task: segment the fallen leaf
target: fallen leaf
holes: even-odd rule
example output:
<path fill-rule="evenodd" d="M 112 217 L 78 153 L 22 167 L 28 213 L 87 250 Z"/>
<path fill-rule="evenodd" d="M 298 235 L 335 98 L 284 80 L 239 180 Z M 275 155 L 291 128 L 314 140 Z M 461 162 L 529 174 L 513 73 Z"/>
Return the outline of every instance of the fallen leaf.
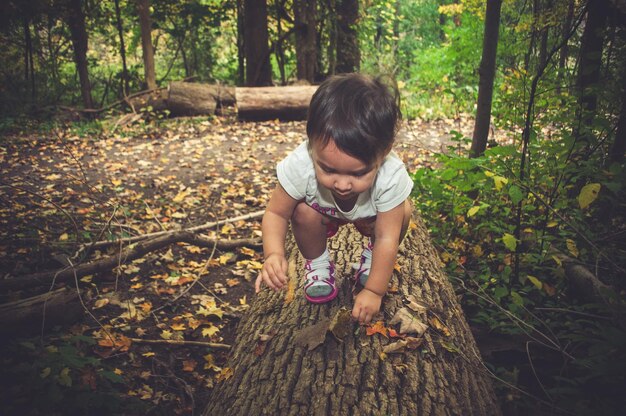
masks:
<path fill-rule="evenodd" d="M 388 330 L 384 325 L 383 321 L 377 321 L 377 322 L 373 324 L 367 325 L 366 330 L 366 335 L 371 336 L 377 333 L 378 333 L 384 336 L 384 337 L 388 338 Z"/>
<path fill-rule="evenodd" d="M 216 378 L 217 381 L 223 381 L 227 380 L 232 377 L 234 373 L 232 369 L 227 367 L 228 368 L 224 368 Z"/>
<path fill-rule="evenodd" d="M 434 316 L 430 318 L 429 317 L 429 322 L 433 328 L 442 334 L 447 337 L 451 336 L 451 332 L 450 331 L 447 327 L 438 317 Z"/>
<path fill-rule="evenodd" d="M 415 295 L 409 295 L 404 299 L 406 299 L 405 303 L 407 307 L 416 312 L 425 312 L 429 309 L 428 305 L 424 302 L 416 298 Z"/>
<path fill-rule="evenodd" d="M 171 328 L 176 331 L 184 331 L 186 328 L 185 324 L 180 322 L 171 325 Z"/>
<path fill-rule="evenodd" d="M 168 330 L 163 330 L 160 335 L 162 339 L 168 340 L 172 338 L 172 332 Z"/>
<path fill-rule="evenodd" d="M 103 307 L 109 304 L 110 300 L 107 298 L 103 298 L 101 299 L 100 299 L 95 302 L 94 309 L 98 309 Z"/>
<path fill-rule="evenodd" d="M 426 330 L 428 326 L 412 315 L 410 311 L 406 308 L 400 308 L 396 313 L 390 322 L 391 325 L 399 323 L 400 325 L 400 333 L 404 334 L 409 333 L 415 333 L 419 336 L 423 335 Z"/>
<path fill-rule="evenodd" d="M 210 324 L 209 325 L 209 326 L 202 329 L 202 335 L 205 337 L 209 338 L 219 332 L 219 328 L 217 326 Z"/>
<path fill-rule="evenodd" d="M 184 360 L 183 362 L 183 366 L 182 370 L 186 372 L 190 372 L 194 371 L 198 363 L 196 363 L 198 362 L 192 359 L 191 359 L 189 360 Z"/>
<path fill-rule="evenodd" d="M 346 308 L 340 308 L 332 319 L 328 329 L 335 337 L 337 339 L 341 341 L 351 332 L 354 325 L 354 322 L 351 317 L 351 311 Z"/>
<path fill-rule="evenodd" d="M 232 287 L 236 286 L 240 284 L 240 280 L 236 279 L 227 279 L 226 282 L 227 286 Z"/>

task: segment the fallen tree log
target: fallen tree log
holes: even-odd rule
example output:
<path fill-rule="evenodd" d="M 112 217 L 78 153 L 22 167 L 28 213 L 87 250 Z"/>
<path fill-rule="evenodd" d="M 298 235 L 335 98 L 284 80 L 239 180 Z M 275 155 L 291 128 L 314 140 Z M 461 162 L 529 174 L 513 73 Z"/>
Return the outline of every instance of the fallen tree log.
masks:
<path fill-rule="evenodd" d="M 313 94 L 316 90 L 318 86 L 303 85 L 298 86 L 264 87 L 249 87 L 245 88 L 241 87 L 236 88 L 236 100 L 239 120 L 255 121 L 277 119 L 284 120 L 306 120 L 308 107 Z"/>
<path fill-rule="evenodd" d="M 385 354 L 382 350 L 394 341 L 379 334 L 367 335 L 366 330 L 345 317 L 352 306 L 353 291 L 351 262 L 357 261 L 363 240 L 352 226 L 343 227 L 330 242 L 331 252 L 336 261 L 339 295 L 329 304 L 313 305 L 305 300 L 299 271 L 303 269 L 303 260 L 292 239 L 287 244 L 290 282 L 288 290 L 275 293 L 266 289 L 257 296 L 246 316 L 242 318 L 237 330 L 238 335 L 221 380 L 214 388 L 204 414 L 287 415 L 377 415 L 382 414 L 405 415 L 499 415 L 500 411 L 491 383 L 466 320 L 421 220 L 417 219 L 401 246 L 389 293 L 385 296 L 381 313 L 383 325 L 387 328 L 398 311 L 410 312 L 411 324 L 419 323 L 429 325 L 417 343 L 421 344 L 417 349 Z"/>
<path fill-rule="evenodd" d="M 216 108 L 226 106 L 234 106 L 235 102 L 235 88 L 222 85 L 212 85 L 199 83 L 181 82 L 171 82 L 168 87 L 167 108 L 169 109 L 172 116 L 185 116 L 208 115 L 215 114 Z"/>
<path fill-rule="evenodd" d="M 77 265 L 73 267 L 69 266 L 57 271 L 44 272 L 0 280 L 0 292 L 11 290 L 22 290 L 38 286 L 56 284 L 63 283 L 88 275 L 112 270 L 116 267 L 143 256 L 148 253 L 162 248 L 171 244 L 183 242 L 201 247 L 215 248 L 227 250 L 243 246 L 260 246 L 261 242 L 257 239 L 223 240 L 216 240 L 187 231 L 179 231 L 136 243 L 116 255 L 107 256 L 95 261 Z"/>
<path fill-rule="evenodd" d="M 47 292 L 39 295 L 6 303 L 0 305 L 0 333 L 5 334 L 12 333 L 18 333 L 21 335 L 32 334 L 40 332 L 43 324 L 44 328 L 49 328 L 55 325 L 73 323 L 82 312 L 82 308 L 78 301 L 78 295 L 75 289 L 61 288 L 56 290 Z"/>

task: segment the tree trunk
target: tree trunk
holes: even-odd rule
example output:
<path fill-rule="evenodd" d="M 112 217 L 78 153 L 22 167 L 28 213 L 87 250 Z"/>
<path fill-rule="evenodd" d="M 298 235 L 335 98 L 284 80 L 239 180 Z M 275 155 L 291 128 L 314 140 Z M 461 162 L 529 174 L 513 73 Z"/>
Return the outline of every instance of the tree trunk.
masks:
<path fill-rule="evenodd" d="M 306 80 L 313 84 L 315 78 L 317 59 L 317 49 L 316 10 L 316 1 L 295 0 L 293 5 L 294 9 L 296 51 L 297 67 L 297 78 Z"/>
<path fill-rule="evenodd" d="M 244 120 L 270 120 L 274 119 L 289 120 L 306 120 L 308 107 L 313 94 L 316 90 L 318 86 L 286 86 L 280 87 L 240 88 L 236 88 L 236 97 L 239 119 Z"/>
<path fill-rule="evenodd" d="M 356 25 L 359 15 L 359 4 L 358 0 L 336 0 L 337 30 L 336 73 L 344 73 L 357 72 L 360 67 L 360 52 L 357 35 Z"/>
<path fill-rule="evenodd" d="M 560 51 L 559 60 L 559 67 L 557 77 L 557 91 L 560 95 L 562 87 L 561 85 L 564 77 L 567 60 L 569 58 L 569 54 L 568 41 L 565 41 Z M 562 39 L 568 39 L 570 35 L 569 35 L 572 25 L 574 14 L 575 0 L 569 0 L 566 18 L 562 27 L 561 35 Z"/>
<path fill-rule="evenodd" d="M 154 56 L 154 52 L 151 35 L 151 22 L 149 0 L 137 0 L 137 9 L 140 23 L 142 47 L 144 66 L 145 79 L 147 87 L 150 90 L 157 89 Z"/>
<path fill-rule="evenodd" d="M 337 20 L 336 13 L 326 13 L 330 16 L 326 19 L 328 26 L 328 44 L 326 52 L 328 65 L 327 74 L 332 75 L 336 73 L 337 35 Z M 327 11 L 336 11 L 336 0 L 327 0 Z M 318 59 L 322 57 L 321 50 L 318 55 Z M 322 46 L 322 42 L 318 42 L 318 46 Z M 318 68 L 318 72 L 322 69 Z"/>
<path fill-rule="evenodd" d="M 167 108 L 170 110 L 172 116 L 186 116 L 215 114 L 217 107 L 228 106 L 234 106 L 235 102 L 235 88 L 219 85 L 212 85 L 196 83 L 176 82 L 171 82 L 168 88 Z"/>
<path fill-rule="evenodd" d="M 272 85 L 272 76 L 269 56 L 270 56 L 268 43 L 267 12 L 266 0 L 244 0 L 244 33 L 245 39 L 244 43 L 246 66 L 246 86 L 267 86 Z"/>
<path fill-rule="evenodd" d="M 499 29 L 502 0 L 488 0 L 486 6 L 485 29 L 483 43 L 483 49 L 481 61 L 479 69 L 479 86 L 477 104 L 477 111 L 470 152 L 470 157 L 477 157 L 483 154 L 486 148 L 489 131 L 494 79 L 495 75 L 495 68 Z"/>
<path fill-rule="evenodd" d="M 119 4 L 119 0 L 115 0 L 116 24 L 120 41 L 120 56 L 122 60 L 123 96 L 127 96 L 129 93 L 129 79 L 127 66 L 126 59 L 126 55 L 124 39 L 124 34 L 122 21 L 120 8 Z"/>
<path fill-rule="evenodd" d="M 621 75 L 622 80 L 621 103 L 621 109 L 617 125 L 615 139 L 610 152 L 610 161 L 620 164 L 623 162 L 626 150 L 626 61 L 623 61 L 623 69 Z"/>
<path fill-rule="evenodd" d="M 245 30 L 244 25 L 244 15 L 245 11 L 244 9 L 243 0 L 237 0 L 236 6 L 237 8 L 237 39 L 238 61 L 238 78 L 237 85 L 245 85 L 245 38 L 244 34 Z"/>
<path fill-rule="evenodd" d="M 82 7 L 82 0 L 69 0 L 68 20 L 68 24 L 71 34 L 71 39 L 74 52 L 74 56 L 81 87 L 81 93 L 84 107 L 87 109 L 93 108 L 93 101 L 91 93 L 91 87 L 89 79 L 87 55 L 88 47 L 88 37 L 85 24 L 85 16 Z"/>
<path fill-rule="evenodd" d="M 392 288 L 383 301 L 382 314 L 385 327 L 411 294 L 422 306 L 409 313 L 415 321 L 430 322 L 431 326 L 423 335 L 418 349 L 384 355 L 382 348 L 394 341 L 379 334 L 367 336 L 364 329 L 345 316 L 352 307 L 353 287 L 350 277 L 354 272 L 350 264 L 357 260 L 364 240 L 351 225 L 342 227 L 336 237 L 329 241 L 329 247 L 336 260 L 339 295 L 329 304 L 315 305 L 305 301 L 299 271 L 304 269 L 302 257 L 291 238 L 287 244 L 290 280 L 288 289 L 277 293 L 267 290 L 258 295 L 237 329 L 238 336 L 225 369 L 226 377 L 213 390 L 205 415 L 235 414 L 240 415 L 408 415 L 436 414 L 449 415 L 500 415 L 492 387 L 466 320 L 421 220 L 417 219 L 402 245 L 398 257 L 399 271 L 395 271 L 391 282 Z"/>
<path fill-rule="evenodd" d="M 574 133 L 574 137 L 581 138 L 589 144 L 592 140 L 592 124 L 597 106 L 598 96 L 597 88 L 599 84 L 601 73 L 604 36 L 608 12 L 608 6 L 606 0 L 588 1 L 587 8 L 587 18 L 580 45 L 580 58 L 576 85 L 579 99 L 579 112 L 580 126 Z"/>

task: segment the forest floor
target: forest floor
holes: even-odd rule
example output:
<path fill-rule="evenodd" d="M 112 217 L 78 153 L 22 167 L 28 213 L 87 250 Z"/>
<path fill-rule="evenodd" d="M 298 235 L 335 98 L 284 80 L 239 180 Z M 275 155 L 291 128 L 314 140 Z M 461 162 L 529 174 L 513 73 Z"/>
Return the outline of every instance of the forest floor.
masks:
<path fill-rule="evenodd" d="M 274 165 L 305 138 L 305 122 L 273 122 L 241 123 L 231 118 L 202 118 L 170 119 L 115 128 L 115 120 L 105 123 L 103 130 L 95 134 L 73 128 L 60 128 L 52 131 L 12 133 L 0 139 L 0 281 L 44 271 L 60 269 L 70 261 L 75 266 L 119 253 L 119 245 L 93 250 L 89 257 L 81 258 L 80 246 L 91 241 L 108 240 L 113 229 L 129 236 L 182 229 L 263 210 L 275 182 Z M 125 408 L 121 398 L 134 400 L 138 413 L 163 414 L 196 414 L 205 406 L 213 384 L 228 376 L 227 349 L 211 348 L 200 343 L 234 344 L 237 324 L 254 296 L 254 281 L 262 260 L 260 248 L 245 245 L 226 251 L 177 243 L 92 276 L 79 276 L 57 286 L 80 287 L 79 312 L 73 325 L 45 329 L 44 349 L 39 349 L 41 320 L 19 326 L 20 338 L 6 328 L 0 353 L 2 367 L 8 369 L 0 379 L 2 412 L 19 410 L 23 414 L 54 413 L 54 409 L 88 409 L 91 404 L 67 403 L 84 396 L 94 407 L 97 394 L 112 410 Z M 470 137 L 472 124 L 466 116 L 452 121 L 404 122 L 395 149 L 410 171 L 434 164 L 434 154 L 450 145 L 451 129 Z M 260 238 L 260 218 L 229 223 L 201 231 L 209 237 L 225 240 Z M 51 278 L 47 285 L 33 289 L 0 292 L 1 304 L 50 290 Z M 195 341 L 200 344 L 171 343 L 167 341 Z M 118 399 L 111 399 L 108 390 L 116 391 Z"/>

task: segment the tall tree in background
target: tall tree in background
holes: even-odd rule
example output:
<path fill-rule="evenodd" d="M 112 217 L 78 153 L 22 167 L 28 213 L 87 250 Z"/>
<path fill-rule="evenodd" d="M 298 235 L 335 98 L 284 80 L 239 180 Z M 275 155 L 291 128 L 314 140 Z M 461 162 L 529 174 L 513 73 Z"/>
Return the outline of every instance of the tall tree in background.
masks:
<path fill-rule="evenodd" d="M 470 152 L 470 157 L 477 157 L 483 154 L 486 148 L 489 130 L 490 122 L 494 80 L 495 76 L 495 67 L 502 0 L 488 0 L 486 7 L 485 28 L 483 42 L 483 49 L 481 61 L 479 69 L 479 85 L 476 116 Z"/>
<path fill-rule="evenodd" d="M 126 53 L 124 39 L 124 34 L 122 21 L 119 0 L 114 0 L 115 7 L 116 21 L 116 25 L 118 33 L 120 40 L 120 54 L 122 61 L 123 94 L 124 96 L 128 95 L 129 91 L 129 79 L 127 66 L 126 59 Z"/>
<path fill-rule="evenodd" d="M 356 25 L 359 14 L 359 4 L 358 0 L 336 0 L 337 34 L 336 65 L 336 73 L 346 73 L 359 71 L 360 66 L 360 52 L 357 35 Z"/>
<path fill-rule="evenodd" d="M 151 22 L 149 0 L 137 0 L 137 7 L 140 24 L 145 77 L 147 88 L 150 90 L 156 89 L 156 77 L 154 57 L 154 52 L 151 35 Z"/>
<path fill-rule="evenodd" d="M 608 13 L 608 0 L 587 0 L 587 17 L 581 41 L 579 62 L 576 86 L 579 102 L 579 115 L 580 125 L 574 132 L 574 137 L 581 138 L 589 143 L 591 142 L 591 129 L 598 102 L 598 89 L 601 76 L 603 45 Z"/>
<path fill-rule="evenodd" d="M 83 103 L 85 108 L 93 108 L 93 101 L 91 93 L 91 87 L 89 77 L 87 56 L 88 46 L 88 36 L 85 23 L 85 15 L 82 6 L 82 0 L 69 0 L 67 4 L 67 21 L 70 31 L 74 53 L 74 57 L 81 87 L 81 92 Z"/>
<path fill-rule="evenodd" d="M 313 84 L 316 71 L 317 57 L 317 41 L 316 18 L 316 1 L 304 0 L 294 0 L 293 9 L 294 7 L 294 19 L 296 28 L 295 33 L 295 39 L 297 66 L 297 78 L 306 80 Z"/>
<path fill-rule="evenodd" d="M 237 39 L 238 61 L 238 76 L 237 85 L 245 85 L 245 52 L 244 19 L 244 14 L 245 12 L 244 7 L 243 0 L 236 0 L 237 14 Z"/>
<path fill-rule="evenodd" d="M 266 0 L 244 0 L 244 44 L 246 67 L 246 86 L 267 86 L 272 85 L 269 45 L 268 47 L 267 8 Z"/>

